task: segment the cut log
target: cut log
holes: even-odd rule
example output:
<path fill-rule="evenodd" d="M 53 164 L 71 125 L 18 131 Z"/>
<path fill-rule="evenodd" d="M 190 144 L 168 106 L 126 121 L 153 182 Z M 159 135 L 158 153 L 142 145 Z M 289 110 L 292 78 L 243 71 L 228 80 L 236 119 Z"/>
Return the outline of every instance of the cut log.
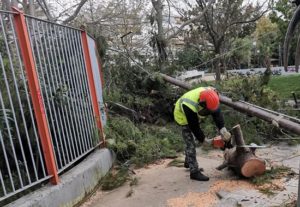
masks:
<path fill-rule="evenodd" d="M 242 132 L 240 126 L 241 125 L 236 125 L 233 129 L 233 140 L 236 144 L 235 148 L 227 149 L 225 150 L 224 155 L 225 162 L 220 166 L 216 168 L 221 170 L 224 165 L 224 163 L 230 168 L 231 168 L 237 173 L 245 177 L 252 177 L 256 176 L 261 175 L 265 172 L 266 169 L 265 162 L 263 159 L 258 158 L 250 148 L 246 147 L 244 147 L 245 145 Z"/>

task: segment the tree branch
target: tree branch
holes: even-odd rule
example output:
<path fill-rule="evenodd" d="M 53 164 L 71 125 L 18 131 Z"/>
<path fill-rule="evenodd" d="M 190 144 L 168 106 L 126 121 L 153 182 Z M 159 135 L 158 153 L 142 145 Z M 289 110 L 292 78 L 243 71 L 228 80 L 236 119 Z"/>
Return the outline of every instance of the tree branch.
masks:
<path fill-rule="evenodd" d="M 83 6 L 87 1 L 88 0 L 81 0 L 81 1 L 78 5 L 76 9 L 72 15 L 62 22 L 64 24 L 66 24 L 75 19 Z"/>
<path fill-rule="evenodd" d="M 127 47 L 127 46 L 124 41 L 123 38 L 132 33 L 133 32 L 129 32 L 125 34 L 120 37 L 122 42 L 122 46 L 123 45 L 127 55 L 128 58 L 129 56 L 129 59 L 135 63 L 136 63 L 137 68 L 138 67 L 149 75 L 152 74 L 141 66 L 143 65 L 141 65 L 133 58 L 131 53 Z"/>
<path fill-rule="evenodd" d="M 49 21 L 54 21 L 54 19 L 50 12 L 49 8 L 45 0 L 37 0 L 38 3 L 41 8 Z"/>
<path fill-rule="evenodd" d="M 237 24 L 245 24 L 257 21 L 258 20 L 267 12 L 270 11 L 268 9 L 264 11 L 257 17 L 247 21 L 240 21 L 232 22 L 232 23 L 227 26 L 230 27 Z"/>
<path fill-rule="evenodd" d="M 169 40 L 175 37 L 182 32 L 184 27 L 196 21 L 201 19 L 204 16 L 208 9 L 212 4 L 211 2 L 207 7 L 203 8 L 203 10 L 201 14 L 187 21 L 180 26 L 174 33 L 167 37 L 167 40 Z"/>
<path fill-rule="evenodd" d="M 59 13 L 59 15 L 55 17 L 55 21 L 59 20 L 59 18 L 63 17 L 67 11 L 68 11 L 78 6 L 79 4 L 80 3 L 77 4 L 72 6 L 68 8 L 66 8 L 66 9 Z"/>
<path fill-rule="evenodd" d="M 197 20 L 201 19 L 203 17 L 204 13 L 202 13 L 202 14 L 195 17 L 187 21 L 180 26 L 174 33 L 167 37 L 168 41 L 169 40 L 173 38 L 182 32 L 184 27 L 196 21 Z M 205 10 L 204 12 L 206 12 Z"/>

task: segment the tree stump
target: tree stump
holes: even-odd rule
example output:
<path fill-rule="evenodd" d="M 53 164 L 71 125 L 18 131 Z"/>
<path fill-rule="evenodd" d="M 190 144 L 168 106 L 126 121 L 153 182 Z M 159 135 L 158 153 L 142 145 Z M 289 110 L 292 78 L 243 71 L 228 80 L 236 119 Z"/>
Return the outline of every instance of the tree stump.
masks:
<path fill-rule="evenodd" d="M 265 160 L 262 159 L 257 157 L 254 152 L 255 150 L 248 148 L 250 147 L 245 147 L 245 143 L 243 137 L 242 131 L 241 130 L 240 125 L 236 125 L 233 129 L 233 136 L 232 140 L 235 145 L 234 147 L 230 149 L 226 149 L 224 153 L 224 159 L 225 159 L 224 163 L 217 168 L 218 170 L 222 170 L 226 167 L 232 168 L 235 172 L 245 177 L 251 177 L 261 175 L 265 172 L 266 168 L 265 164 Z"/>

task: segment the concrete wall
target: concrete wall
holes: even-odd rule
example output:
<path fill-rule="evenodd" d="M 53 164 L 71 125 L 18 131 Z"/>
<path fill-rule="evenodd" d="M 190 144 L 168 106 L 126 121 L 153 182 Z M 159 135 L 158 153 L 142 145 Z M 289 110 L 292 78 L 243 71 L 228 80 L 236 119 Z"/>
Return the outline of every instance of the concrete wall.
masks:
<path fill-rule="evenodd" d="M 112 166 L 115 157 L 113 152 L 107 149 L 99 149 L 94 152 L 79 164 L 64 174 L 60 178 L 60 183 L 56 186 L 49 184 L 28 195 L 21 198 L 12 203 L 9 204 L 5 207 L 70 207 L 82 200 L 86 194 L 90 193 L 96 186 L 101 178 L 107 173 Z"/>

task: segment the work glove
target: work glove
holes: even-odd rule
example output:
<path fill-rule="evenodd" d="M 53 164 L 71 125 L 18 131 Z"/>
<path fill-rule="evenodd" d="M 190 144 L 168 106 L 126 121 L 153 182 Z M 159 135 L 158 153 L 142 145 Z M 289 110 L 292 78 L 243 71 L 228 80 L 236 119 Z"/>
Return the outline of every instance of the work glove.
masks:
<path fill-rule="evenodd" d="M 212 139 L 206 138 L 205 138 L 203 142 L 204 145 L 211 146 L 213 145 L 213 139 L 211 138 Z"/>
<path fill-rule="evenodd" d="M 224 126 L 220 131 L 221 136 L 224 142 L 230 142 L 231 137 L 231 133 L 227 131 L 227 130 Z"/>
<path fill-rule="evenodd" d="M 213 139 L 205 138 L 204 141 L 199 145 L 202 147 L 212 147 L 213 145 Z"/>

